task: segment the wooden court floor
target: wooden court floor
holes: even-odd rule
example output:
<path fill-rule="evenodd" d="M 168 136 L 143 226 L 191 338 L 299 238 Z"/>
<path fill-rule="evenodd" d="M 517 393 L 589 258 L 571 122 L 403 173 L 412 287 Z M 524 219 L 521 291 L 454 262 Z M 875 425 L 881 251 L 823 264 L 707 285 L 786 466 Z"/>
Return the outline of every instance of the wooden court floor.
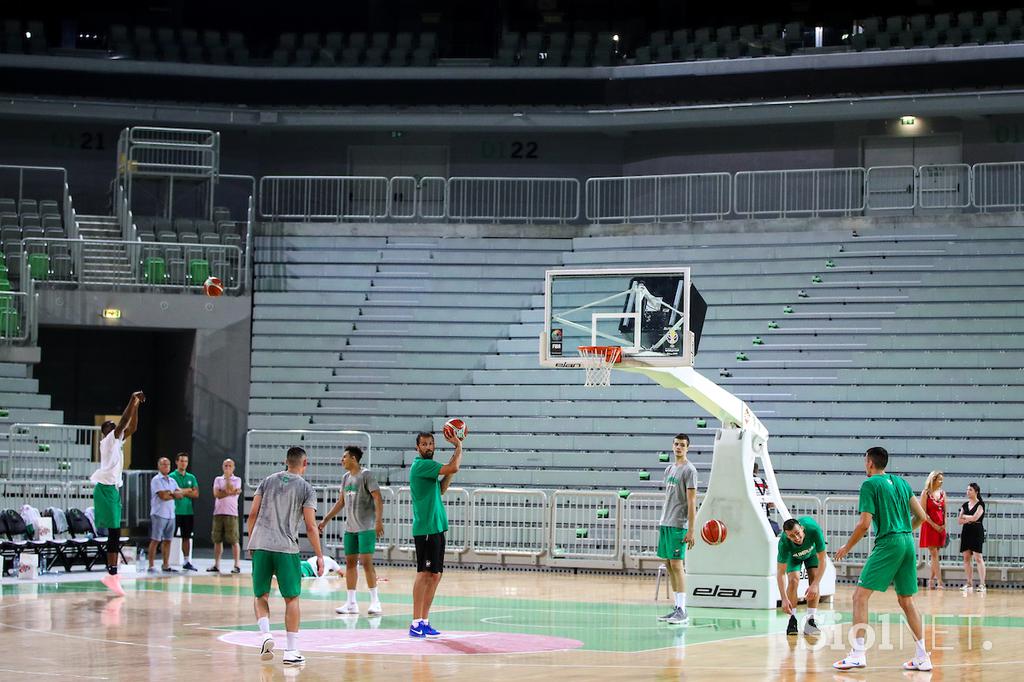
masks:
<path fill-rule="evenodd" d="M 926 617 L 927 638 L 935 669 L 932 673 L 905 673 L 898 667 L 914 650 L 891 592 L 873 597 L 876 643 L 868 652 L 868 669 L 851 673 L 835 673 L 830 665 L 846 653 L 851 589 L 847 585 L 818 615 L 826 634 L 816 642 L 784 635 L 786 617 L 773 612 L 691 608 L 689 627 L 672 627 L 655 621 L 667 609 L 667 600 L 653 601 L 654 578 L 450 569 L 441 584 L 430 622 L 447 637 L 429 642 L 408 639 L 411 569 L 381 567 L 382 618 L 336 616 L 333 609 L 345 600 L 343 578 L 304 580 L 300 645 L 308 661 L 300 669 L 282 666 L 283 601 L 272 598 L 272 621 L 279 649 L 273 663 L 263 664 L 257 655 L 249 575 L 126 579 L 127 598 L 113 598 L 95 581 L 23 583 L 6 580 L 0 588 L 0 639 L 3 643 L 0 680 L 190 680 L 196 682 L 236 680 L 517 680 L 799 680 L 1021 680 L 1024 661 L 1024 592 L 1006 590 L 964 595 L 957 589 L 919 592 L 918 606 Z M 361 591 L 360 600 L 364 615 L 368 596 Z"/>

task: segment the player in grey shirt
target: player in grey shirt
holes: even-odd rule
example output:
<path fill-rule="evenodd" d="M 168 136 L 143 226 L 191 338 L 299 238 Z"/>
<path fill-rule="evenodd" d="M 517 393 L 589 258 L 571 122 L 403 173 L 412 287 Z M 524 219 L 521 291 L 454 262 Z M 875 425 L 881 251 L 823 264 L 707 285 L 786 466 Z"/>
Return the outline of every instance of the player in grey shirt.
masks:
<path fill-rule="evenodd" d="M 382 520 L 383 502 L 378 484 L 373 473 L 361 466 L 362 449 L 356 446 L 347 446 L 341 459 L 344 470 L 341 494 L 337 502 L 319 524 L 321 531 L 346 505 L 348 509 L 343 543 L 346 557 L 346 572 L 347 602 L 342 606 L 337 608 L 335 612 L 346 615 L 355 615 L 359 613 L 356 597 L 357 577 L 357 563 L 362 565 L 370 595 L 370 603 L 367 614 L 372 616 L 381 614 L 382 610 L 379 598 L 373 559 L 377 539 L 383 536 L 383 524 Z"/>
<path fill-rule="evenodd" d="M 665 468 L 665 499 L 660 523 L 657 556 L 665 561 L 672 590 L 675 594 L 675 606 L 671 613 L 661 616 L 659 620 L 675 625 L 684 625 L 688 622 L 685 606 L 685 578 L 683 562 L 686 550 L 693 547 L 695 539 L 692 529 L 688 529 L 688 522 L 695 519 L 697 476 L 696 467 L 686 459 L 690 443 L 687 434 L 677 434 L 673 440 L 674 463 Z"/>

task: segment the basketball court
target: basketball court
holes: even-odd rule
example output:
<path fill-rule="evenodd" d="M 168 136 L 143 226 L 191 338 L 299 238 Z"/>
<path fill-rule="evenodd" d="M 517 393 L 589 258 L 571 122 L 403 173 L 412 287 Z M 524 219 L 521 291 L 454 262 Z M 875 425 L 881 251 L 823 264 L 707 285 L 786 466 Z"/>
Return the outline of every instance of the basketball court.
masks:
<path fill-rule="evenodd" d="M 272 663 L 260 662 L 248 575 L 215 577 L 124 579 L 128 597 L 112 599 L 99 581 L 19 583 L 5 579 L 0 600 L 6 656 L 0 666 L 0 678 L 94 680 L 180 679 L 310 680 L 439 679 L 549 680 L 624 679 L 748 680 L 753 679 L 857 679 L 1016 680 L 1024 660 L 1019 644 L 1024 633 L 1024 597 L 1012 590 L 966 595 L 955 589 L 918 593 L 935 671 L 905 674 L 898 666 L 913 654 L 913 645 L 891 592 L 873 598 L 879 643 L 870 652 L 867 670 L 835 674 L 830 665 L 846 653 L 851 588 L 841 585 L 834 601 L 819 612 L 824 635 L 818 642 L 785 635 L 786 616 L 775 610 L 691 608 L 691 625 L 673 628 L 654 619 L 669 608 L 667 600 L 653 601 L 654 577 L 463 570 L 447 571 L 431 619 L 447 636 L 437 641 L 410 640 L 407 633 L 411 603 L 412 568 L 383 567 L 379 571 L 385 614 L 377 619 L 336 615 L 333 608 L 345 600 L 343 578 L 306 579 L 303 583 L 301 645 L 308 662 L 298 669 L 281 666 L 280 651 Z M 271 602 L 273 632 L 282 634 L 283 601 L 275 596 Z M 359 595 L 365 614 L 366 594 Z"/>

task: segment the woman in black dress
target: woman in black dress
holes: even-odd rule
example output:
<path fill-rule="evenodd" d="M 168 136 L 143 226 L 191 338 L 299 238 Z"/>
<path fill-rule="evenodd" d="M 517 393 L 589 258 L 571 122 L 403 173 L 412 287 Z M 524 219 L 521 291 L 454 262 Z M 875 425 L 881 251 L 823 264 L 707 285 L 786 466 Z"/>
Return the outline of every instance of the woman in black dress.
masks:
<path fill-rule="evenodd" d="M 979 579 L 978 592 L 982 593 L 986 592 L 985 577 L 986 570 L 982 553 L 984 538 L 984 532 L 983 517 L 985 513 L 985 504 L 982 498 L 980 488 L 977 483 L 971 482 L 968 487 L 967 492 L 968 501 L 963 504 L 959 513 L 958 522 L 962 527 L 960 550 L 963 556 L 966 581 L 963 590 L 966 594 L 972 591 L 973 580 L 972 557 L 977 566 Z"/>

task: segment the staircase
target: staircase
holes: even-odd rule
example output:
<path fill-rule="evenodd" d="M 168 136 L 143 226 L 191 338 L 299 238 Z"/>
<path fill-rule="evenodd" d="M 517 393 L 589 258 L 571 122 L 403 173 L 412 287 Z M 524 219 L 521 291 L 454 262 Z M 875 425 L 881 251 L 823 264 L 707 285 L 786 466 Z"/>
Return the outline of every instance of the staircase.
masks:
<path fill-rule="evenodd" d="M 82 264 L 82 284 L 130 284 L 134 282 L 130 259 L 125 244 L 91 244 L 85 243 L 83 247 Z M 78 231 L 80 238 L 86 241 L 123 241 L 121 228 L 115 216 L 81 215 L 78 218 Z"/>

